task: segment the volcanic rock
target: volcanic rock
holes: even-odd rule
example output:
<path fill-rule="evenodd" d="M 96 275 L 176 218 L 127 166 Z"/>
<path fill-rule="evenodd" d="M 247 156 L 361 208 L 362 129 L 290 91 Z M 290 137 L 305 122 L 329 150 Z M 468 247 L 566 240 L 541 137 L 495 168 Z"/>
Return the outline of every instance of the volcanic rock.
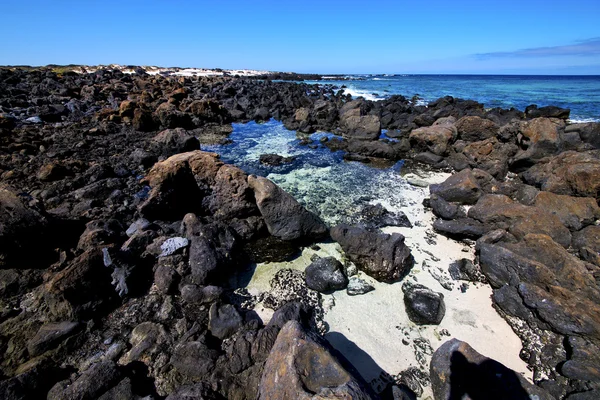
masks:
<path fill-rule="evenodd" d="M 322 293 L 327 293 L 346 288 L 348 284 L 348 279 L 345 274 L 343 266 L 339 261 L 332 257 L 325 258 L 320 258 L 312 262 L 305 270 L 306 278 L 306 283 L 309 288 Z"/>
<path fill-rule="evenodd" d="M 254 191 L 257 205 L 271 235 L 283 240 L 314 240 L 326 235 L 327 228 L 320 218 L 307 210 L 301 205 L 290 195 L 266 178 L 250 175 L 248 178 L 248 184 Z"/>
<path fill-rule="evenodd" d="M 404 236 L 398 233 L 388 234 L 370 231 L 359 227 L 352 227 L 343 224 L 335 227 L 331 230 L 331 237 L 339 243 L 350 260 L 356 264 L 358 268 L 379 281 L 386 282 L 394 282 L 405 276 L 413 266 L 414 260 L 409 248 L 404 244 Z"/>
<path fill-rule="evenodd" d="M 323 399 L 336 399 L 340 398 L 357 399 L 371 399 L 370 395 L 363 389 L 363 385 L 344 369 L 328 350 L 323 341 L 304 331 L 299 323 L 295 321 L 289 321 L 281 330 L 266 362 L 260 383 L 258 399 L 264 400 L 271 399 L 310 399 L 316 397 Z"/>
<path fill-rule="evenodd" d="M 466 343 L 456 339 L 452 339 L 443 344 L 433 355 L 430 365 L 430 372 L 433 392 L 435 400 L 443 400 L 463 398 L 478 399 L 518 399 L 527 400 L 535 397 L 541 400 L 550 400 L 554 398 L 540 388 L 530 383 L 524 378 L 514 371 L 497 362 L 478 353 Z"/>

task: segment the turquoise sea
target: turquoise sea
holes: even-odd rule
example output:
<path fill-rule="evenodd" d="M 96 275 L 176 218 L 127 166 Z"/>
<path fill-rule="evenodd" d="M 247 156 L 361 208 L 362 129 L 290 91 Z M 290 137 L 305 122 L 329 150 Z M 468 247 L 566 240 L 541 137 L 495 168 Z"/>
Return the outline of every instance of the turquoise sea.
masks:
<path fill-rule="evenodd" d="M 448 95 L 459 98 L 475 100 L 484 104 L 485 108 L 516 108 L 523 111 L 528 105 L 535 104 L 541 107 L 551 105 L 571 109 L 571 121 L 576 122 L 585 122 L 600 121 L 600 76 L 529 76 L 507 75 L 348 75 L 349 80 L 327 80 L 326 82 L 341 88 L 345 85 L 344 91 L 354 96 L 362 96 L 367 99 L 378 100 L 393 95 L 401 95 L 411 98 L 417 94 L 423 104 Z"/>

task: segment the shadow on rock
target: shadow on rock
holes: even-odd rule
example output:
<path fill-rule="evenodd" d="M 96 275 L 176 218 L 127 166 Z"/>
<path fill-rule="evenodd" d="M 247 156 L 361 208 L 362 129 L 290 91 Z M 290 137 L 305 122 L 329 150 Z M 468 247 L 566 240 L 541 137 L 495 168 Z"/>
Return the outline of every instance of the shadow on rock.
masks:
<path fill-rule="evenodd" d="M 329 332 L 324 337 L 337 353 L 341 354 L 343 357 L 337 357 L 346 369 L 352 373 L 360 375 L 364 380 L 370 384 L 374 391 L 380 393 L 393 381 L 392 377 L 379 366 L 371 356 L 340 332 Z"/>
<path fill-rule="evenodd" d="M 450 377 L 451 387 L 449 400 L 458 400 L 466 398 L 474 400 L 512 399 L 517 400 L 521 399 L 526 400 L 530 399 L 529 395 L 525 389 L 521 386 L 520 381 L 516 373 L 496 361 L 489 359 L 479 364 L 469 362 L 465 356 L 459 352 L 454 352 L 451 357 Z"/>

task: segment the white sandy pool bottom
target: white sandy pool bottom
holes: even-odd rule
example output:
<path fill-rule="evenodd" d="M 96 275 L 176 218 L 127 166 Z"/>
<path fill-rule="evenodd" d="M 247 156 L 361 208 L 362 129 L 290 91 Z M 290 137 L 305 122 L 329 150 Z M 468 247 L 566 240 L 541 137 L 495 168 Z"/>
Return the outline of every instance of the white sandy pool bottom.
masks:
<path fill-rule="evenodd" d="M 419 326 L 411 322 L 406 314 L 400 282 L 393 284 L 380 283 L 361 272 L 357 275 L 376 288 L 372 292 L 357 296 L 350 296 L 343 290 L 330 295 L 323 295 L 323 302 L 326 312 L 324 320 L 330 326 L 325 338 L 351 362 L 366 381 L 371 383 L 376 391 L 383 385 L 379 379 L 382 371 L 393 376 L 411 367 L 417 367 L 428 373 L 432 353 L 447 340 L 455 338 L 468 342 L 478 352 L 500 362 L 531 380 L 531 373 L 519 356 L 521 341 L 492 306 L 491 296 L 492 290 L 490 285 L 469 283 L 468 291 L 462 293 L 459 287 L 461 282 L 453 281 L 453 290 L 444 289 L 433 275 L 443 275 L 449 278 L 447 270 L 451 262 L 463 258 L 474 259 L 474 248 L 464 244 L 434 233 L 431 225 L 435 217 L 421 205 L 428 192 L 428 188 L 413 187 L 405 192 L 405 200 L 401 208 L 413 224 L 414 228 L 383 228 L 385 233 L 398 232 L 404 235 L 415 259 L 415 265 L 406 279 L 412 280 L 444 294 L 446 310 L 445 316 L 439 326 Z M 332 256 L 342 260 L 342 252 L 338 243 L 323 243 L 318 251 L 306 248 L 298 258 L 290 262 L 259 264 L 247 288 L 250 293 L 254 295 L 270 290 L 270 280 L 277 271 L 284 268 L 303 270 L 310 264 L 311 255 Z M 430 183 L 440 183 L 450 174 L 431 173 L 412 178 Z M 273 311 L 263 307 L 259 304 L 255 310 L 266 323 Z M 426 387 L 421 399 L 432 398 L 431 389 Z M 382 203 L 390 210 L 399 210 L 394 205 Z"/>

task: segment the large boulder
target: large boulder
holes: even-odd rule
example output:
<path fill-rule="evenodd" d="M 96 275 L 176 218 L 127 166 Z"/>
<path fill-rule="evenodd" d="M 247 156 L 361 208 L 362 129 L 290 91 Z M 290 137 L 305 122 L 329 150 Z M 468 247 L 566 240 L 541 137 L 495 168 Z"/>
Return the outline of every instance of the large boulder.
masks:
<path fill-rule="evenodd" d="M 349 138 L 364 140 L 375 140 L 381 135 L 381 123 L 378 115 L 366 115 L 366 104 L 363 100 L 357 99 L 347 103 L 339 110 L 339 124 L 345 136 Z"/>
<path fill-rule="evenodd" d="M 199 211 L 202 203 L 203 194 L 199 188 L 189 162 L 202 152 L 188 152 L 175 155 L 161 162 L 155 164 L 143 181 L 152 188 L 145 202 L 140 205 L 140 211 L 143 216 L 151 220 L 175 220 L 190 212 Z"/>
<path fill-rule="evenodd" d="M 529 400 L 535 398 L 541 400 L 550 400 L 554 398 L 542 389 L 528 382 L 524 377 L 500 363 L 477 352 L 467 343 L 456 339 L 451 339 L 438 348 L 434 353 L 430 365 L 430 374 L 434 400 L 471 399 L 502 399 Z"/>
<path fill-rule="evenodd" d="M 459 119 L 456 123 L 456 127 L 458 134 L 458 139 L 470 142 L 480 141 L 495 137 L 498 134 L 499 126 L 491 120 L 475 116 L 466 116 Z"/>
<path fill-rule="evenodd" d="M 212 186 L 212 194 L 208 196 L 206 200 L 208 208 L 212 215 L 220 219 L 244 218 L 250 216 L 260 214 L 254 199 L 254 194 L 248 183 L 248 175 L 240 169 L 234 166 L 226 164 L 220 167 L 214 178 L 214 183 Z"/>
<path fill-rule="evenodd" d="M 494 302 L 508 314 L 525 320 L 531 325 L 568 335 L 582 335 L 600 339 L 600 291 L 590 265 L 572 255 L 546 235 L 528 234 L 519 243 L 503 243 L 499 244 L 483 243 L 479 245 L 479 259 L 482 271 L 494 289 Z"/>
<path fill-rule="evenodd" d="M 442 320 L 445 314 L 445 306 L 443 294 L 434 291 L 422 285 L 416 284 L 404 284 L 402 288 L 404 293 L 404 302 L 409 319 L 413 322 L 419 325 L 433 324 L 438 325 Z"/>
<path fill-rule="evenodd" d="M 415 129 L 410 133 L 409 138 L 412 147 L 418 150 L 430 152 L 437 155 L 442 156 L 446 154 L 452 141 L 456 138 L 456 128 L 452 125 L 447 125 L 441 124 Z"/>
<path fill-rule="evenodd" d="M 346 288 L 348 284 L 348 279 L 344 271 L 343 265 L 339 261 L 332 257 L 328 257 L 324 258 L 320 258 L 312 262 L 305 270 L 306 279 L 306 283 L 309 288 L 324 293 L 328 293 L 336 290 L 340 290 Z"/>
<path fill-rule="evenodd" d="M 48 221 L 39 211 L 25 203 L 11 188 L 1 183 L 0 188 L 0 267 L 4 267 L 18 259 L 25 260 L 39 255 L 39 249 L 44 247 L 43 235 L 48 226 Z"/>
<path fill-rule="evenodd" d="M 327 227 L 319 217 L 307 210 L 290 195 L 266 178 L 250 175 L 248 178 L 248 184 L 254 191 L 257 206 L 266 223 L 269 233 L 277 238 L 288 241 L 293 240 L 314 240 L 324 236 L 327 232 Z"/>
<path fill-rule="evenodd" d="M 358 400 L 371 398 L 363 384 L 353 377 L 329 351 L 322 339 L 305 331 L 297 321 L 289 321 L 281 330 L 265 364 L 259 387 L 259 400 L 297 399 L 301 400 L 316 399 L 351 399 Z"/>
<path fill-rule="evenodd" d="M 431 193 L 436 195 L 449 202 L 455 202 L 463 204 L 472 204 L 476 203 L 483 193 L 483 192 L 473 172 L 469 169 L 466 169 L 452 175 L 440 184 L 434 184 L 429 187 Z"/>
<path fill-rule="evenodd" d="M 409 249 L 404 242 L 404 236 L 398 233 L 388 234 L 372 231 L 359 227 L 353 227 L 344 224 L 334 227 L 331 231 L 331 237 L 338 242 L 350 260 L 354 262 L 358 268 L 379 281 L 386 282 L 395 282 L 405 276 L 410 270 L 414 263 L 414 259 Z"/>
<path fill-rule="evenodd" d="M 560 151 L 561 143 L 561 137 L 560 130 L 564 131 L 565 126 L 564 121 L 558 119 L 540 118 L 521 122 L 519 131 L 520 135 L 520 145 L 523 150 L 518 153 L 514 158 L 512 163 L 512 167 L 519 170 L 529 167 L 545 157 L 553 155 Z"/>
<path fill-rule="evenodd" d="M 200 144 L 197 138 L 191 133 L 181 128 L 177 128 L 175 129 L 169 129 L 162 131 L 152 138 L 150 145 L 153 150 L 158 154 L 168 156 L 179 153 L 197 150 L 200 148 Z"/>
<path fill-rule="evenodd" d="M 571 235 L 569 231 L 557 216 L 544 209 L 528 206 L 512 201 L 508 196 L 491 194 L 482 196 L 479 200 L 476 205 L 469 209 L 468 216 L 485 224 L 496 229 L 502 229 L 507 230 L 519 239 L 530 233 L 540 233 L 548 235 L 554 240 L 565 247 L 569 246 L 571 242 Z"/>
<path fill-rule="evenodd" d="M 105 267 L 103 252 L 98 248 L 91 248 L 76 258 L 64 269 L 54 275 L 45 285 L 43 295 L 51 315 L 57 319 L 82 319 L 100 316 L 115 301 L 116 293 L 112 285 L 111 268 Z"/>
<path fill-rule="evenodd" d="M 497 179 L 503 180 L 508 171 L 508 164 L 511 157 L 517 152 L 518 148 L 515 144 L 500 143 L 494 136 L 485 140 L 467 144 L 462 151 L 471 167 L 480 169 L 486 171 Z"/>
<path fill-rule="evenodd" d="M 536 186 L 542 190 L 560 194 L 575 196 L 587 196 L 597 198 L 600 191 L 600 150 L 595 150 L 580 153 L 572 151 L 566 151 L 556 156 L 547 158 L 541 161 L 521 174 L 526 183 Z"/>
<path fill-rule="evenodd" d="M 536 196 L 533 205 L 552 214 L 556 215 L 563 224 L 572 231 L 578 231 L 588 225 L 593 224 L 596 219 L 600 218 L 600 209 L 595 199 L 587 197 L 575 197 L 564 195 L 559 195 L 549 192 L 540 191 Z"/>
<path fill-rule="evenodd" d="M 573 234 L 572 246 L 577 249 L 581 258 L 598 266 L 600 266 L 600 226 L 593 225 L 585 228 L 580 231 Z"/>

